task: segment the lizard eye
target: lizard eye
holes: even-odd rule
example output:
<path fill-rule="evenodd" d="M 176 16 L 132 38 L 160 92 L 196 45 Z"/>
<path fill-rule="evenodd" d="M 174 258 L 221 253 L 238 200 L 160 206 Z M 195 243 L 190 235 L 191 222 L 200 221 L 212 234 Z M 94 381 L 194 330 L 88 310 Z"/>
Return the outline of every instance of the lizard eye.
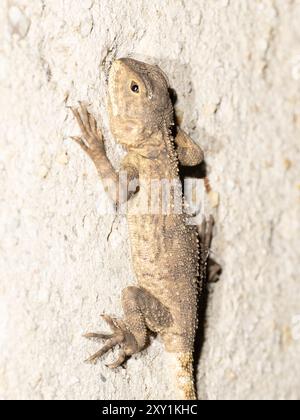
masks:
<path fill-rule="evenodd" d="M 137 83 L 133 81 L 131 83 L 131 88 L 132 92 L 137 93 L 139 93 L 139 87 Z"/>

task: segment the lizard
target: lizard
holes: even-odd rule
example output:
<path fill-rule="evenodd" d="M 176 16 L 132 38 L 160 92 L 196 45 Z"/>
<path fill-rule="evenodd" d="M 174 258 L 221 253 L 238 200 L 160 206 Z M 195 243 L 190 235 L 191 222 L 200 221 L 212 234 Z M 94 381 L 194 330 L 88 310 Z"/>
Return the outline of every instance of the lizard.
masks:
<path fill-rule="evenodd" d="M 70 107 L 81 129 L 81 135 L 72 137 L 93 161 L 107 192 L 117 206 L 126 204 L 132 262 L 137 284 L 126 287 L 122 292 L 122 305 L 124 316 L 121 320 L 107 315 L 101 315 L 112 330 L 111 334 L 97 333 L 86 333 L 85 338 L 106 340 L 105 345 L 87 360 L 95 361 L 116 346 L 120 345 L 120 352 L 116 361 L 108 366 L 113 369 L 121 365 L 131 356 L 143 350 L 149 343 L 149 333 L 153 332 L 160 335 L 166 350 L 172 359 L 180 399 L 196 399 L 193 366 L 193 356 L 195 333 L 197 326 L 197 301 L 207 274 L 207 265 L 214 218 L 204 219 L 201 227 L 190 225 L 184 207 L 183 191 L 179 176 L 179 165 L 192 166 L 200 164 L 204 158 L 203 150 L 179 126 L 174 136 L 174 109 L 170 96 L 169 82 L 165 74 L 157 65 L 149 64 L 129 58 L 119 58 L 113 62 L 109 71 L 107 105 L 110 129 L 116 141 L 123 146 L 127 153 L 120 166 L 120 170 L 116 171 L 107 156 L 102 130 L 94 117 L 83 103 L 79 101 L 79 107 Z M 172 183 L 169 211 L 149 212 L 149 208 L 142 210 L 149 201 L 153 180 L 167 180 Z M 126 181 L 121 181 L 121 171 L 126 172 Z M 163 193 L 159 186 L 159 197 Z"/>

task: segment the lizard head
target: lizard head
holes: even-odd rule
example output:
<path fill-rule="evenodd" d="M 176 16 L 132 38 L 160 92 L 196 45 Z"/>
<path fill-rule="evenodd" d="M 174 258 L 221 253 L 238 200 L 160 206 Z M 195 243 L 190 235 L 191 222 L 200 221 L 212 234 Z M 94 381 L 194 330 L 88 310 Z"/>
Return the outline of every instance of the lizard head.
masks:
<path fill-rule="evenodd" d="M 117 141 L 128 147 L 136 147 L 147 138 L 159 131 L 164 127 L 168 128 L 172 124 L 173 114 L 173 110 L 169 92 L 169 85 L 166 77 L 159 67 L 128 58 L 122 58 L 114 61 L 110 70 L 108 82 L 108 105 L 110 124 L 111 130 Z"/>

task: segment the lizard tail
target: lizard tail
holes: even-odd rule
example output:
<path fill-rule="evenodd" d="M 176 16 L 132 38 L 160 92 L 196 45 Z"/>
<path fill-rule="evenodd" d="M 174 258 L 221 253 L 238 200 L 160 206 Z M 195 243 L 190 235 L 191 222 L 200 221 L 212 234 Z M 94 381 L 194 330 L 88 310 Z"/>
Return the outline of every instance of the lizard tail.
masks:
<path fill-rule="evenodd" d="M 168 353 L 168 357 L 171 356 L 172 362 L 172 370 L 175 374 L 175 384 L 177 388 L 178 395 L 176 399 L 191 400 L 196 400 L 197 398 L 194 380 L 193 354 L 192 352 L 182 352 L 180 353 Z"/>

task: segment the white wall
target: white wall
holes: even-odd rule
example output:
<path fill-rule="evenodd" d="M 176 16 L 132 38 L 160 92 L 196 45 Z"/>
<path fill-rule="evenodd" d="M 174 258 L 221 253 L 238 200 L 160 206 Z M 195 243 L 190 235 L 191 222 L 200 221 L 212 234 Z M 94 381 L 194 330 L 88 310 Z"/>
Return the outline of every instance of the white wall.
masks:
<path fill-rule="evenodd" d="M 105 81 L 103 69 L 113 57 L 128 56 L 151 60 L 163 67 L 179 97 L 178 109 L 183 115 L 183 125 L 205 149 L 212 185 L 220 194 L 220 205 L 216 213 L 217 225 L 214 253 L 224 270 L 221 281 L 210 287 L 204 348 L 199 366 L 198 381 L 201 399 L 300 398 L 300 325 L 299 240 L 300 182 L 299 173 L 300 95 L 300 2 L 296 0 L 204 0 L 134 1 L 84 0 L 1 1 L 0 9 L 0 347 L 0 398 L 69 399 L 93 399 L 172 398 L 173 389 L 168 380 L 165 355 L 158 340 L 148 350 L 129 361 L 127 368 L 112 373 L 100 362 L 94 367 L 81 362 L 100 346 L 81 338 L 84 331 L 104 328 L 99 319 L 101 311 L 121 315 L 120 290 L 135 279 L 130 267 L 126 222 L 121 218 L 116 221 L 109 239 L 113 216 L 101 216 L 99 206 L 108 202 L 93 165 L 67 136 L 77 133 L 77 127 L 66 106 L 81 100 L 89 102 L 94 113 L 103 119 L 109 153 L 116 164 L 121 153 L 109 137 L 105 110 Z"/>

